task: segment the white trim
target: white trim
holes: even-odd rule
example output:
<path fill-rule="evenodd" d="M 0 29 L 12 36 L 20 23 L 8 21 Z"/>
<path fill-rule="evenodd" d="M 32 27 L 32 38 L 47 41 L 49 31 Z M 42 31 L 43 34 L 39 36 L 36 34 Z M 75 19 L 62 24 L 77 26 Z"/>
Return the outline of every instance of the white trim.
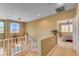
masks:
<path fill-rule="evenodd" d="M 62 21 L 66 22 L 71 20 L 75 18 L 76 17 L 72 18 L 64 19 L 57 20 L 57 23 L 62 23 Z"/>
<path fill-rule="evenodd" d="M 48 38 L 48 37 L 52 37 L 52 33 L 51 35 L 46 36 L 39 39 L 37 40 L 42 40 Z"/>
<path fill-rule="evenodd" d="M 41 40 L 38 40 L 38 45 L 37 43 L 38 51 L 38 55 L 41 56 Z"/>
<path fill-rule="evenodd" d="M 39 54 L 37 55 L 41 56 L 41 40 L 43 40 L 49 37 L 52 37 L 52 35 L 48 35 L 48 36 L 43 37 L 39 39 L 38 40 L 38 45 L 37 43 L 38 48 L 38 52 Z"/>

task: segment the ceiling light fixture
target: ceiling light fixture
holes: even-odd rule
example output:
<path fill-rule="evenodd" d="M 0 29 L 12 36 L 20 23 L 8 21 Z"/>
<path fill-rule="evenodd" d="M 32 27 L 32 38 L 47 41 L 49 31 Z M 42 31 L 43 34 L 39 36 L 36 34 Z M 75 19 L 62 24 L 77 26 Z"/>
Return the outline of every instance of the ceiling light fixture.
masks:
<path fill-rule="evenodd" d="M 37 15 L 40 16 L 40 13 Z"/>
<path fill-rule="evenodd" d="M 64 3 L 57 3 L 58 5 L 62 5 Z"/>

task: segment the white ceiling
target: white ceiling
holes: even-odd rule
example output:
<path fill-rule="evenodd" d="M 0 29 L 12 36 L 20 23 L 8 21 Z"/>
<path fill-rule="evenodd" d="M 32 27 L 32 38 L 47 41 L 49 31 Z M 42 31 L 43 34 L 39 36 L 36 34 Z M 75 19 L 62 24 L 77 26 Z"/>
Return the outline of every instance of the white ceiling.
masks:
<path fill-rule="evenodd" d="M 24 19 L 23 20 L 28 22 L 29 21 L 30 21 L 40 18 L 44 17 L 55 14 L 57 13 L 55 9 L 59 7 L 64 6 L 66 10 L 66 11 L 74 8 L 75 6 L 76 8 L 76 4 L 74 3 L 68 3 L 62 4 L 54 3 L 50 4 L 52 3 L 0 3 L 0 18 L 5 19 L 9 19 L 13 20 L 17 19 L 18 21 L 18 18 Z"/>

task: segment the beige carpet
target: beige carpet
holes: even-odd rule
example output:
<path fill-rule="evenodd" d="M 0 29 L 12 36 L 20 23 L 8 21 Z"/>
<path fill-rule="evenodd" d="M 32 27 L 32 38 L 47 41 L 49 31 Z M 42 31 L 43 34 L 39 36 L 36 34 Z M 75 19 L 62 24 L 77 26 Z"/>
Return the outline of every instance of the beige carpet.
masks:
<path fill-rule="evenodd" d="M 76 56 L 76 52 L 75 51 L 71 49 L 58 46 L 47 55 L 49 56 Z"/>
<path fill-rule="evenodd" d="M 37 56 L 38 54 L 36 51 L 26 50 L 22 52 L 17 54 L 16 56 Z"/>
<path fill-rule="evenodd" d="M 48 56 L 76 56 L 76 52 L 75 51 L 71 49 L 58 46 L 56 46 L 56 48 L 50 52 Z M 35 51 L 25 50 L 27 51 L 24 51 L 20 53 L 19 53 L 15 56 L 38 56 L 38 53 Z"/>

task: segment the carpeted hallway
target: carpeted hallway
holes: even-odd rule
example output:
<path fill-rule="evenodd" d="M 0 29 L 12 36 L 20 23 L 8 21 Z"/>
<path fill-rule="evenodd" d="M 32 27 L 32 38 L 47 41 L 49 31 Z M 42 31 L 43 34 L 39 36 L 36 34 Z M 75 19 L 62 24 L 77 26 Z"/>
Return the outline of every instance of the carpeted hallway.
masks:
<path fill-rule="evenodd" d="M 72 49 L 62 47 L 58 46 L 56 46 L 56 48 L 49 53 L 48 56 L 76 56 L 76 52 Z"/>
<path fill-rule="evenodd" d="M 20 53 L 19 53 L 15 56 L 37 56 L 39 54 L 35 51 L 28 50 L 24 51 Z"/>
<path fill-rule="evenodd" d="M 47 56 L 76 56 L 76 52 L 72 49 L 67 48 L 59 46 L 56 46 L 56 48 L 50 52 Z M 38 53 L 35 51 L 25 50 L 27 51 L 24 51 L 20 53 L 19 53 L 15 56 L 38 56 Z"/>

